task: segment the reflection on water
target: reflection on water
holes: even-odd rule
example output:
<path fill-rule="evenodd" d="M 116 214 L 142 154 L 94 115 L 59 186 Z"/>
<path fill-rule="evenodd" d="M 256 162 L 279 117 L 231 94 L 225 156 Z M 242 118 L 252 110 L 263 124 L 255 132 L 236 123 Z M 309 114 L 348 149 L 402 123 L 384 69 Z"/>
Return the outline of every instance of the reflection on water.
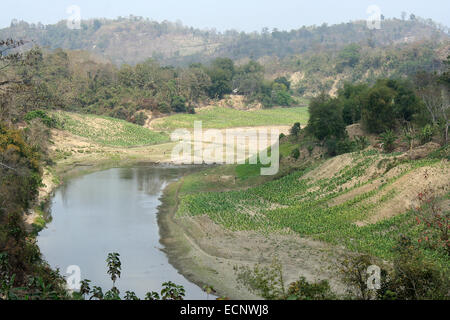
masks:
<path fill-rule="evenodd" d="M 167 184 L 181 177 L 184 172 L 194 169 L 140 166 L 136 168 L 119 168 L 95 173 L 71 180 L 62 187 L 57 190 L 51 204 L 52 222 L 39 234 L 38 243 L 44 256 L 53 268 L 60 268 L 63 275 L 69 265 L 78 265 L 82 272 L 81 279 L 91 279 L 92 285 L 101 286 L 105 291 L 111 287 L 111 282 L 106 272 L 106 258 L 108 253 L 117 252 L 121 254 L 122 268 L 122 276 L 117 285 L 123 294 L 127 290 L 135 291 L 142 299 L 147 291 L 159 291 L 162 283 L 166 281 L 171 281 L 185 286 L 188 299 L 204 299 L 205 295 L 200 288 L 189 282 L 170 265 L 166 256 L 161 250 L 157 217 L 157 210 L 163 190 Z"/>

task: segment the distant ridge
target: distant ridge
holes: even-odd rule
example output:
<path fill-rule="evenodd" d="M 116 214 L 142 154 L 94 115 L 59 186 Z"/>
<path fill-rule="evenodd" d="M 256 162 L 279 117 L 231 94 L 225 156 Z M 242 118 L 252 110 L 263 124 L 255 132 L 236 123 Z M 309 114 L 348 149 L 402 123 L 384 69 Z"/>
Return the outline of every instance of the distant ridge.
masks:
<path fill-rule="evenodd" d="M 267 56 L 282 58 L 294 55 L 320 51 L 336 51 L 352 43 L 369 45 L 375 48 L 425 40 L 437 43 L 449 40 L 449 29 L 432 21 L 413 17 L 409 20 L 391 19 L 382 21 L 381 30 L 370 30 L 364 21 L 358 21 L 333 25 L 311 26 L 289 31 L 267 30 L 260 32 L 247 33 L 234 31 L 217 32 L 213 30 L 201 30 L 185 26 L 180 23 L 165 22 L 157 22 L 139 17 L 131 16 L 127 18 L 107 19 L 94 19 L 82 21 L 80 30 L 72 30 L 67 27 L 65 21 L 50 25 L 15 22 L 9 27 L 0 30 L 0 38 L 12 38 L 29 40 L 43 47 L 76 50 L 86 50 L 109 59 L 116 64 L 135 64 L 150 58 L 158 59 L 162 64 L 185 65 L 195 62 L 206 62 L 218 56 L 226 56 L 235 60 L 252 58 L 257 59 Z"/>

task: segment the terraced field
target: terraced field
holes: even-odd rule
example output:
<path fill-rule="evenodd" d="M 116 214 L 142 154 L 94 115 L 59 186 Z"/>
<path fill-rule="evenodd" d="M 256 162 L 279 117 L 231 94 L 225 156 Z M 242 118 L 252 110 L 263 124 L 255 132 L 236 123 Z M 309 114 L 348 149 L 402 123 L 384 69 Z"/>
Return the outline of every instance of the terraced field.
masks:
<path fill-rule="evenodd" d="M 171 139 L 164 133 L 154 132 L 146 128 L 121 120 L 104 116 L 86 115 L 64 112 L 60 111 L 52 113 L 61 125 L 63 129 L 77 136 L 89 139 L 91 141 L 102 145 L 114 147 L 127 147 L 151 145 L 167 142 Z"/>
<path fill-rule="evenodd" d="M 191 193 L 187 189 L 181 198 L 177 216 L 208 216 L 216 223 L 230 230 L 237 231 L 258 231 L 263 233 L 278 232 L 293 232 L 303 237 L 307 237 L 345 247 L 351 250 L 369 253 L 387 259 L 392 257 L 392 250 L 400 234 L 414 236 L 421 231 L 410 208 L 415 205 L 417 194 L 430 185 L 442 196 L 449 198 L 448 182 L 450 178 L 448 161 L 429 159 L 411 161 L 394 154 L 384 156 L 374 149 L 363 152 L 345 155 L 317 164 L 284 177 L 249 189 L 239 191 Z M 448 268 L 449 264 L 448 255 L 434 257 L 443 267 Z M 384 212 L 388 212 L 383 216 L 379 215 Z"/>
<path fill-rule="evenodd" d="M 157 119 L 152 122 L 152 128 L 158 130 L 165 131 L 180 128 L 192 129 L 194 125 L 194 121 L 203 121 L 203 128 L 210 128 L 221 129 L 237 127 L 272 126 L 292 126 L 293 123 L 298 122 L 305 125 L 309 119 L 308 107 L 278 108 L 246 111 L 222 107 L 209 107 L 199 110 L 195 115 L 187 114 L 179 114 L 170 116 L 165 118 Z"/>

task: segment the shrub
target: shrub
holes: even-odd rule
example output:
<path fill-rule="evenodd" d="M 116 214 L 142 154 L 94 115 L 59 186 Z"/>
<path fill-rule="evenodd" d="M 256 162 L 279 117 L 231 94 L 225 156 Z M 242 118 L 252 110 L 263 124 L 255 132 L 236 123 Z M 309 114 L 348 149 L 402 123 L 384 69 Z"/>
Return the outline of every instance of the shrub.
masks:
<path fill-rule="evenodd" d="M 270 266 L 266 266 L 256 265 L 252 268 L 245 266 L 239 267 L 235 267 L 235 271 L 237 275 L 237 281 L 245 286 L 255 293 L 268 300 L 272 300 L 283 299 L 286 295 L 284 284 L 282 266 L 276 258 Z"/>
<path fill-rule="evenodd" d="M 434 135 L 434 131 L 432 126 L 428 124 L 424 127 L 422 129 L 420 133 L 420 139 L 422 144 L 427 144 L 425 143 L 431 142 Z"/>
<path fill-rule="evenodd" d="M 439 271 L 439 268 L 430 261 L 426 260 L 420 251 L 414 246 L 409 238 L 402 236 L 396 248 L 396 256 L 394 260 L 394 270 L 386 279 L 382 286 L 382 289 L 377 293 L 380 299 L 418 300 L 426 300 L 449 299 L 449 294 L 448 290 L 449 284 L 449 279 Z"/>
<path fill-rule="evenodd" d="M 146 121 L 148 118 L 143 112 L 139 112 L 135 117 L 134 119 L 134 123 L 138 125 L 142 125 L 141 126 L 145 125 Z"/>
<path fill-rule="evenodd" d="M 363 136 L 356 136 L 354 139 L 354 144 L 356 149 L 359 150 L 364 150 L 370 145 L 369 140 L 367 137 Z"/>
<path fill-rule="evenodd" d="M 178 113 L 186 112 L 186 99 L 183 97 L 179 96 L 175 96 L 173 99 L 171 106 L 173 111 L 174 111 Z"/>
<path fill-rule="evenodd" d="M 35 119 L 40 119 L 47 127 L 52 128 L 56 128 L 57 126 L 57 122 L 54 118 L 49 116 L 45 111 L 39 110 L 35 110 L 26 114 L 24 118 L 28 123 Z"/>
<path fill-rule="evenodd" d="M 164 102 L 162 102 L 158 105 L 158 109 L 161 113 L 168 114 L 172 111 L 171 110 L 168 104 Z"/>
<path fill-rule="evenodd" d="M 356 298 L 364 300 L 369 300 L 373 298 L 375 294 L 374 290 L 369 289 L 368 284 L 369 275 L 367 271 L 371 265 L 378 265 L 372 256 L 364 254 L 362 255 L 348 255 L 341 261 L 340 266 L 340 273 L 341 273 L 343 282 L 347 285 L 347 289 L 349 294 L 356 296 Z"/>
<path fill-rule="evenodd" d="M 307 282 L 305 278 L 301 277 L 298 281 L 291 283 L 287 295 L 289 300 L 330 300 L 334 298 L 334 294 L 332 292 L 328 281 L 324 280 L 317 283 L 312 283 Z"/>
<path fill-rule="evenodd" d="M 294 159 L 298 160 L 300 156 L 300 150 L 296 148 L 296 149 L 293 150 L 291 154 L 291 155 Z"/>
<path fill-rule="evenodd" d="M 395 134 L 392 130 L 387 130 L 385 133 L 381 134 L 379 142 L 382 143 L 383 147 L 383 150 L 388 153 L 393 151 L 395 147 L 395 142 L 397 138 Z"/>
<path fill-rule="evenodd" d="M 301 130 L 301 124 L 299 123 L 295 123 L 293 127 L 290 130 L 290 135 L 296 137 L 298 136 Z"/>

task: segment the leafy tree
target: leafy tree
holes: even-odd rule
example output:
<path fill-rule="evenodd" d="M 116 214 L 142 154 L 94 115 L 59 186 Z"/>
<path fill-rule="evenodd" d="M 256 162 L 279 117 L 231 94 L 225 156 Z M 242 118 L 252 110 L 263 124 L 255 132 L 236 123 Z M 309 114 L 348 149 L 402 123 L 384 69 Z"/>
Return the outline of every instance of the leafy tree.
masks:
<path fill-rule="evenodd" d="M 389 79 L 382 79 L 377 81 L 376 85 L 369 90 L 365 96 L 362 111 L 362 120 L 363 124 L 368 131 L 372 133 L 380 133 L 389 129 L 393 129 L 400 123 L 410 122 L 415 115 L 419 113 L 421 106 L 420 102 L 416 96 L 410 84 L 404 81 Z"/>
<path fill-rule="evenodd" d="M 272 87 L 272 100 L 273 104 L 280 106 L 288 106 L 292 104 L 292 98 L 289 93 L 286 86 L 284 84 L 278 83 L 275 82 Z"/>
<path fill-rule="evenodd" d="M 393 114 L 395 93 L 392 89 L 382 85 L 377 85 L 367 92 L 362 110 L 362 123 L 367 130 L 372 133 L 380 133 L 395 127 L 396 123 L 396 118 Z"/>
<path fill-rule="evenodd" d="M 288 89 L 286 90 L 290 90 L 291 86 L 291 82 L 288 80 L 287 79 L 287 78 L 283 76 L 284 77 L 279 77 L 274 80 L 275 83 L 282 84 Z"/>
<path fill-rule="evenodd" d="M 339 57 L 341 61 L 338 64 L 338 70 L 342 71 L 343 68 L 348 66 L 349 67 L 353 67 L 359 62 L 360 58 L 360 52 L 361 48 L 359 45 L 355 44 L 351 44 L 347 46 L 340 52 Z"/>
<path fill-rule="evenodd" d="M 232 92 L 232 81 L 235 71 L 234 63 L 231 59 L 225 58 L 218 58 L 212 62 L 211 67 L 206 70 L 211 80 L 211 85 L 209 89 L 209 94 L 211 98 L 217 98 L 221 99 L 224 95 Z"/>
<path fill-rule="evenodd" d="M 176 113 L 186 112 L 186 99 L 183 97 L 179 96 L 175 96 L 172 101 L 172 105 L 171 106 L 173 111 L 178 112 Z"/>
<path fill-rule="evenodd" d="M 354 85 L 349 83 L 345 83 L 343 88 L 338 91 L 338 97 L 342 105 L 343 111 L 343 119 L 347 126 L 359 122 L 361 119 L 361 110 L 363 103 L 363 98 L 369 87 L 365 84 L 358 84 Z"/>
<path fill-rule="evenodd" d="M 290 135 L 294 137 L 298 137 L 299 134 L 301 130 L 301 124 L 299 123 L 295 123 L 291 129 L 290 130 Z"/>
<path fill-rule="evenodd" d="M 310 117 L 308 124 L 308 129 L 311 134 L 321 141 L 331 138 L 342 139 L 346 134 L 346 127 L 342 117 L 342 109 L 337 99 L 333 99 L 327 95 L 322 94 L 318 97 L 311 100 L 309 107 Z"/>

